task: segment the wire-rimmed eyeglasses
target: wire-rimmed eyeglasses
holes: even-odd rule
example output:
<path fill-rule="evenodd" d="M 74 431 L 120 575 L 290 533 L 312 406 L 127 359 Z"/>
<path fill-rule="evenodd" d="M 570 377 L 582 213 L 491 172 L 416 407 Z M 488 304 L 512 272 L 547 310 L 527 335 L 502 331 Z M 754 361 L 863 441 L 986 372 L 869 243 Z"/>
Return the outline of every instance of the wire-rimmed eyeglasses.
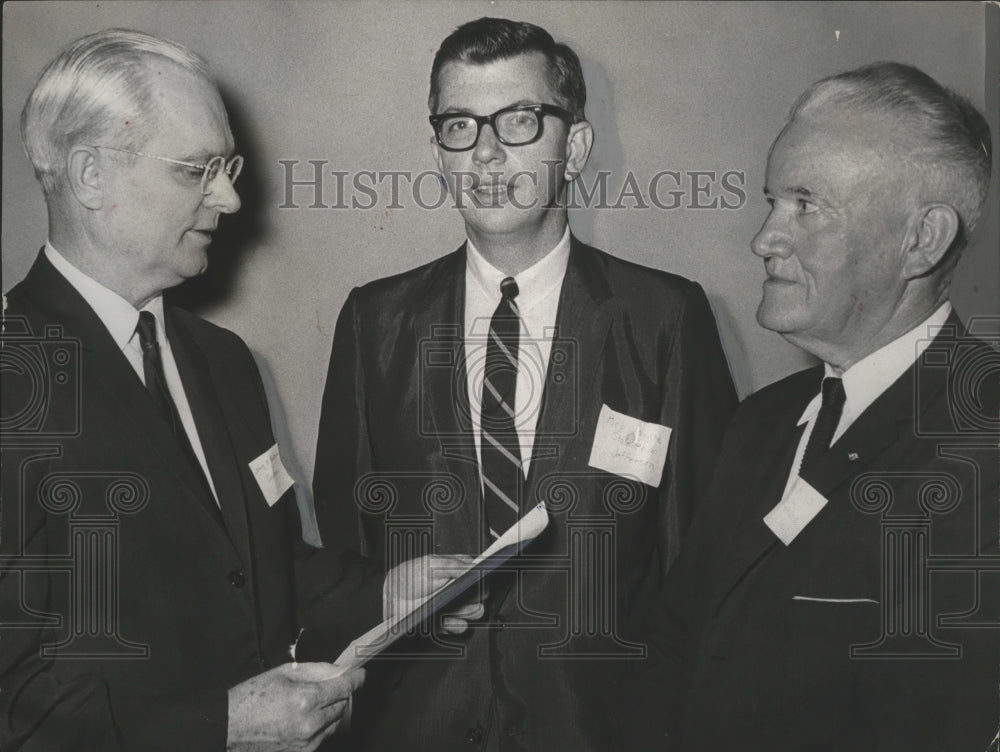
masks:
<path fill-rule="evenodd" d="M 195 172 L 192 177 L 200 173 L 200 187 L 203 195 L 207 195 L 209 191 L 209 186 L 220 173 L 224 172 L 232 185 L 235 183 L 243 167 L 244 158 L 240 155 L 235 155 L 227 160 L 224 156 L 211 157 L 206 163 L 200 164 L 149 154 L 142 152 L 100 145 L 94 147 L 153 159 L 168 163 L 186 167 Z"/>

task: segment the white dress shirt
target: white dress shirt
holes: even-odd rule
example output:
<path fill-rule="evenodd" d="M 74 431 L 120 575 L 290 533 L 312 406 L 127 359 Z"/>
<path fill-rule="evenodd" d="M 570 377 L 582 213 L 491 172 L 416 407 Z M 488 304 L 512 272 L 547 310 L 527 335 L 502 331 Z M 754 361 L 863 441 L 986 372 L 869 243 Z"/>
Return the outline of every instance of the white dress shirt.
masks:
<path fill-rule="evenodd" d="M 82 272 L 63 257 L 51 243 L 47 241 L 45 248 L 46 257 L 87 302 L 105 326 L 140 380 L 144 383 L 143 357 L 137 327 L 140 311 L 116 293 Z M 202 468 L 217 504 L 218 498 L 191 410 L 171 348 L 165 324 L 162 295 L 158 295 L 141 309 L 153 313 L 157 323 L 157 338 L 167 386 L 193 450 Z"/>
<path fill-rule="evenodd" d="M 568 225 L 559 243 L 538 262 L 515 276 L 519 291 L 515 300 L 521 318 L 515 400 L 515 426 L 517 430 L 524 474 L 528 474 L 546 377 L 561 289 L 570 254 L 570 237 Z M 488 262 L 469 239 L 467 243 L 467 261 L 465 277 L 465 351 L 469 404 L 477 457 L 481 465 L 481 406 L 483 379 L 490 322 L 501 297 L 499 284 L 507 276 Z"/>
<path fill-rule="evenodd" d="M 839 439 L 862 413 L 917 361 L 950 315 L 953 306 L 947 301 L 922 323 L 900 337 L 859 361 L 840 375 L 832 365 L 824 364 L 824 377 L 842 377 L 846 398 L 840 421 L 831 441 L 831 445 Z M 821 394 L 817 394 L 807 406 L 798 421 L 797 425 L 808 424 L 800 439 L 783 495 L 783 499 L 787 497 L 798 475 L 803 455 L 821 406 Z"/>

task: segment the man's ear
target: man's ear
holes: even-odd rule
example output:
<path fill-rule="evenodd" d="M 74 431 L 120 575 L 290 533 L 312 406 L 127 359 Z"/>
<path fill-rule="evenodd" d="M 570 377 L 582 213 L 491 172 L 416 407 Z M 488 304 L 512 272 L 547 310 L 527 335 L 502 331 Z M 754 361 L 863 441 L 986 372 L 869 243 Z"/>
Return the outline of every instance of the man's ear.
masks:
<path fill-rule="evenodd" d="M 436 139 L 432 134 L 429 141 L 433 159 L 439 173 L 443 173 L 443 168 L 442 163 L 441 152 Z"/>
<path fill-rule="evenodd" d="M 567 181 L 572 181 L 582 172 L 587 162 L 593 143 L 594 134 L 592 126 L 588 121 L 584 120 L 570 126 L 567 136 L 567 153 L 565 167 Z"/>
<path fill-rule="evenodd" d="M 922 276 L 935 267 L 945 256 L 959 233 L 961 221 L 953 206 L 946 204 L 932 204 L 920 207 L 915 213 L 911 226 L 911 240 L 904 262 L 903 271 L 905 278 L 910 279 Z"/>
<path fill-rule="evenodd" d="M 67 182 L 73 194 L 79 203 L 91 210 L 97 210 L 103 207 L 104 200 L 104 182 L 102 174 L 102 158 L 95 147 L 77 146 L 70 150 L 66 162 Z"/>
<path fill-rule="evenodd" d="M 433 153 L 433 157 L 437 170 L 439 185 L 438 187 L 442 188 L 446 194 L 450 192 L 448 180 L 442 158 L 442 151 L 437 142 L 436 138 L 433 135 L 430 140 L 431 149 Z M 461 187 L 456 190 L 462 191 Z"/>

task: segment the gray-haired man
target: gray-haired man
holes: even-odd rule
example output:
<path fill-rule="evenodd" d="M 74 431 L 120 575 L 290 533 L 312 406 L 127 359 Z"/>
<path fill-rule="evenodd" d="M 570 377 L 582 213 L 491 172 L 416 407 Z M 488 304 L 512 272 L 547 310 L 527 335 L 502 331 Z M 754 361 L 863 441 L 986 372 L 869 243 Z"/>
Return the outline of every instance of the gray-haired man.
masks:
<path fill-rule="evenodd" d="M 995 565 L 997 549 L 1000 416 L 1000 353 L 969 334 L 949 303 L 949 286 L 957 260 L 983 209 L 990 173 L 990 135 L 984 119 L 968 102 L 911 66 L 884 62 L 824 79 L 803 94 L 768 156 L 765 192 L 771 212 L 751 245 L 767 273 L 757 319 L 824 363 L 775 383 L 745 400 L 727 431 L 706 505 L 693 522 L 687 547 L 668 578 L 654 653 L 665 662 L 647 672 L 636 696 L 636 748 L 812 750 L 986 750 L 998 727 L 1000 590 Z M 646 697 L 672 697 L 654 710 Z"/>
<path fill-rule="evenodd" d="M 361 561 L 303 545 L 290 479 L 281 464 L 258 371 L 247 347 L 238 337 L 164 302 L 162 292 L 205 270 L 208 247 L 221 216 L 241 207 L 234 185 L 242 167 L 218 90 L 203 60 L 174 42 L 123 29 L 84 36 L 47 66 L 25 106 L 21 125 L 27 153 L 44 188 L 49 220 L 48 240 L 27 276 L 6 297 L 3 342 L 3 528 L 0 537 L 0 749 L 53 750 L 313 750 L 336 729 L 364 672 L 343 674 L 329 663 L 290 663 L 289 648 L 305 624 L 316 625 L 327 657 L 337 656 L 337 638 L 353 637 L 381 619 L 383 572 Z"/>

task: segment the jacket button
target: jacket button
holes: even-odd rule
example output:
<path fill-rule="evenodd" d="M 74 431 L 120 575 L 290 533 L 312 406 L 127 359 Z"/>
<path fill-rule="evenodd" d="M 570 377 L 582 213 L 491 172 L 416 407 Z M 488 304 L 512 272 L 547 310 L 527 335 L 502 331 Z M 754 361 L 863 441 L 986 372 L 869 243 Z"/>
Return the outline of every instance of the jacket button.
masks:
<path fill-rule="evenodd" d="M 264 656 L 260 656 L 259 662 L 262 668 L 267 669 L 271 669 L 271 663 L 268 658 Z"/>
<path fill-rule="evenodd" d="M 481 744 L 483 740 L 483 732 L 481 727 L 477 726 L 469 728 L 466 733 L 465 739 L 468 744 Z"/>
<path fill-rule="evenodd" d="M 245 574 L 240 570 L 234 570 L 229 573 L 229 581 L 232 586 L 236 588 L 242 588 L 245 583 Z"/>

